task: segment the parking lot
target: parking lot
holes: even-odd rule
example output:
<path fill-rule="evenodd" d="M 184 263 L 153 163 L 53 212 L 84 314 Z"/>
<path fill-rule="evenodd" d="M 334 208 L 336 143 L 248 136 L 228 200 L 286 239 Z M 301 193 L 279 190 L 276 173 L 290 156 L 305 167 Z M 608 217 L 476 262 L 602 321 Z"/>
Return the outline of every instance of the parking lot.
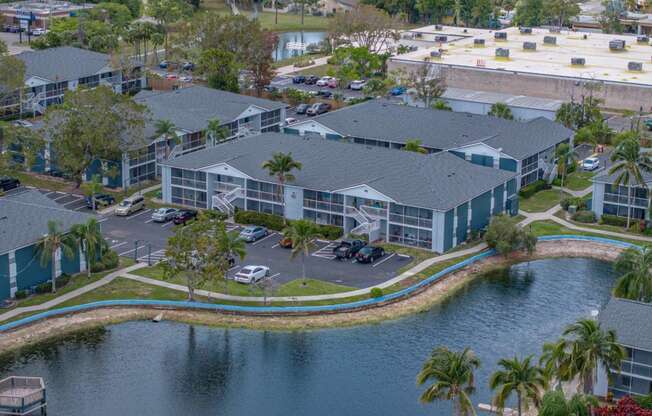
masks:
<path fill-rule="evenodd" d="M 163 260 L 167 240 L 174 232 L 175 225 L 171 222 L 162 223 L 152 222 L 151 215 L 154 209 L 146 208 L 126 217 L 119 217 L 113 214 L 105 215 L 98 215 L 98 220 L 101 224 L 102 232 L 110 247 L 121 256 L 134 257 L 140 261 L 156 263 Z M 395 276 L 399 269 L 411 262 L 411 257 L 389 252 L 382 258 L 371 264 L 361 264 L 353 260 L 338 260 L 331 254 L 335 243 L 324 240 L 316 240 L 310 254 L 305 260 L 307 278 L 320 280 L 347 286 L 362 288 L 379 284 Z M 255 242 L 247 244 L 247 254 L 244 261 L 236 260 L 236 265 L 228 272 L 231 277 L 241 268 L 246 265 L 261 265 L 269 267 L 273 287 L 302 277 L 302 262 L 301 255 L 291 260 L 291 250 L 280 247 L 281 233 L 271 231 L 268 236 Z M 90 209 L 86 208 L 84 196 L 76 194 L 38 190 L 49 198 L 66 208 L 82 212 L 92 213 Z M 227 230 L 240 232 L 241 226 L 230 224 Z M 27 188 L 19 188 L 8 192 L 13 193 L 24 192 Z"/>

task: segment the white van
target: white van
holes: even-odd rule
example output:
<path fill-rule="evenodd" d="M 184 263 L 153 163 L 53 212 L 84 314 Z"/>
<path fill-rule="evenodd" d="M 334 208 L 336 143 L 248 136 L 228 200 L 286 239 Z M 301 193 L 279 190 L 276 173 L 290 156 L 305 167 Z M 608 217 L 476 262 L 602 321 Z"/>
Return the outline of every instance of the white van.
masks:
<path fill-rule="evenodd" d="M 133 196 L 128 198 L 127 198 L 120 202 L 115 211 L 116 215 L 121 216 L 127 216 L 135 212 L 144 208 L 144 198 L 141 196 Z"/>

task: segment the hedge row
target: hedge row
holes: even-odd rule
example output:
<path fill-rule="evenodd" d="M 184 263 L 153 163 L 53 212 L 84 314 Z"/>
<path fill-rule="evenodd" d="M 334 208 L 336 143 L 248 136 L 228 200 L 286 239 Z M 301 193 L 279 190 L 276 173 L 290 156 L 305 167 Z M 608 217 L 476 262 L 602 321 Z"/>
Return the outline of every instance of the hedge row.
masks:
<path fill-rule="evenodd" d="M 118 255 L 115 251 L 111 250 L 106 250 L 102 255 L 100 260 L 94 262 L 91 267 L 91 272 L 95 273 L 116 268 L 118 267 L 119 263 L 119 259 Z"/>
<path fill-rule="evenodd" d="M 627 224 L 627 219 L 624 217 L 620 217 L 615 215 L 603 214 L 601 217 L 601 223 L 604 224 L 625 227 Z"/>
<path fill-rule="evenodd" d="M 538 180 L 526 186 L 525 186 L 520 189 L 519 194 L 522 198 L 529 198 L 538 192 L 544 190 L 552 188 L 548 183 L 543 180 Z"/>
<path fill-rule="evenodd" d="M 241 224 L 251 224 L 265 227 L 272 230 L 281 231 L 286 227 L 286 224 L 281 216 L 253 211 L 244 211 L 240 210 L 234 213 L 234 221 Z M 332 240 L 342 237 L 343 232 L 342 228 L 332 225 L 327 225 L 315 224 L 320 235 L 327 239 Z M 289 220 L 286 222 L 289 224 L 293 221 Z"/>
<path fill-rule="evenodd" d="M 596 217 L 594 212 L 592 211 L 584 210 L 580 210 L 575 213 L 573 217 L 573 220 L 584 223 L 593 223 L 596 221 Z"/>
<path fill-rule="evenodd" d="M 569 197 L 561 200 L 560 204 L 563 209 L 567 211 L 570 205 L 571 206 L 576 206 L 578 211 L 583 210 L 588 207 L 587 206 L 587 200 L 581 197 Z"/>

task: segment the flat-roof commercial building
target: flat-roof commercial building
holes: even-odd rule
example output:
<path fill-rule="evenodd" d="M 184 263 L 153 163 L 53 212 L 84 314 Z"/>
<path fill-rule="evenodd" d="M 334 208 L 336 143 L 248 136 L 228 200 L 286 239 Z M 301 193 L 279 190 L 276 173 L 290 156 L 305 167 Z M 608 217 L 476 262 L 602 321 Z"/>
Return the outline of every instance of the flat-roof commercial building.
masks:
<path fill-rule="evenodd" d="M 116 68 L 109 55 L 74 47 L 64 46 L 40 50 L 23 52 L 15 56 L 25 63 L 25 88 L 20 95 L 18 90 L 0 102 L 0 118 L 16 116 L 22 113 L 43 114 L 48 105 L 61 103 L 65 92 L 69 90 L 75 90 L 80 87 L 92 88 L 101 85 L 109 86 L 117 93 L 136 92 L 144 86 L 145 82 L 139 66 L 135 66 L 127 72 L 124 68 Z"/>
<path fill-rule="evenodd" d="M 370 241 L 381 240 L 443 252 L 465 241 L 471 233 L 485 227 L 492 216 L 506 211 L 515 214 L 518 209 L 515 173 L 471 164 L 447 152 L 426 155 L 412 152 L 399 152 L 377 147 L 369 148 L 353 144 L 314 137 L 300 137 L 276 133 L 265 133 L 220 144 L 200 152 L 194 152 L 162 163 L 162 192 L 164 202 L 231 212 L 236 208 L 279 215 L 289 219 L 306 218 L 321 224 L 329 224 L 342 227 L 346 233 L 369 234 Z M 291 153 L 293 159 L 302 163 L 302 169 L 294 171 L 295 180 L 281 187 L 262 166 L 276 152 Z"/>
<path fill-rule="evenodd" d="M 388 65 L 390 70 L 400 68 L 412 70 L 421 65 L 431 65 L 433 75 L 441 74 L 451 87 L 511 94 L 520 94 L 568 101 L 572 98 L 579 99 L 582 94 L 586 94 L 586 82 L 598 82 L 602 87 L 598 94 L 605 102 L 605 107 L 650 111 L 652 107 L 652 65 L 650 61 L 650 45 L 648 39 L 629 35 L 617 35 L 597 33 L 582 33 L 564 30 L 558 33 L 543 29 L 529 29 L 522 32 L 516 26 L 498 31 L 477 29 L 469 30 L 463 37 L 389 58 Z M 439 32 L 459 35 L 460 28 L 442 27 Z"/>
<path fill-rule="evenodd" d="M 617 298 L 612 298 L 599 316 L 599 321 L 603 329 L 610 329 L 616 332 L 618 342 L 625 348 L 625 357 L 622 361 L 619 369 L 614 368 L 606 369 L 601 365 L 597 375 L 597 381 L 594 387 L 594 394 L 605 397 L 608 391 L 618 398 L 628 395 L 647 395 L 652 393 L 652 303 L 646 303 Z M 611 380 L 607 378 L 607 370 L 610 374 Z"/>
<path fill-rule="evenodd" d="M 22 290 L 28 290 L 51 279 L 53 266 L 58 276 L 64 273 L 72 275 L 86 270 L 86 262 L 81 252 L 75 254 L 74 258 L 70 259 L 64 256 L 58 256 L 45 267 L 41 266 L 38 250 L 38 243 L 48 231 L 48 221 L 52 220 L 59 223 L 64 232 L 68 232 L 73 225 L 85 222 L 91 216 L 75 211 L 65 209 L 36 190 L 31 190 L 21 193 L 0 197 L 0 300 L 14 297 L 16 292 Z"/>
<path fill-rule="evenodd" d="M 317 133 L 328 139 L 347 140 L 359 144 L 397 149 L 402 149 L 408 140 L 419 139 L 426 150 L 433 153 L 447 151 L 476 164 L 518 173 L 518 186 L 523 186 L 548 176 L 554 171 L 554 148 L 562 142 L 572 142 L 573 132 L 557 123 L 545 118 L 538 118 L 525 122 L 515 121 L 484 115 L 435 110 L 394 104 L 379 100 L 372 100 L 354 106 L 350 106 L 297 123 L 285 128 L 286 133 L 296 134 Z"/>
<path fill-rule="evenodd" d="M 46 29 L 50 26 L 52 19 L 65 18 L 75 14 L 82 10 L 94 7 L 92 4 L 84 4 L 69 2 L 48 0 L 50 1 L 22 1 L 0 4 L 0 26 L 13 26 L 20 27 L 21 21 L 30 21 L 29 25 L 32 29 L 37 28 L 42 28 Z"/>

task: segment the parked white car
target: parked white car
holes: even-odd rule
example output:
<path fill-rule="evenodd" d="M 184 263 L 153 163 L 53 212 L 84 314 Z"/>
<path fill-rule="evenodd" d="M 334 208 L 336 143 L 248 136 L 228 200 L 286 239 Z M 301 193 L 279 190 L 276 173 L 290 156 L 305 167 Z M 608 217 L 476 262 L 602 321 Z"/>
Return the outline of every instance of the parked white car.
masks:
<path fill-rule="evenodd" d="M 294 123 L 296 123 L 298 121 L 297 119 L 292 117 L 289 117 L 285 119 L 285 124 L 288 125 Z"/>
<path fill-rule="evenodd" d="M 46 34 L 47 32 L 45 29 L 41 28 L 36 28 L 32 30 L 32 36 L 41 36 Z"/>
<path fill-rule="evenodd" d="M 173 219 L 179 211 L 177 208 L 162 207 L 154 211 L 151 217 L 152 221 L 157 222 L 167 222 Z"/>
<path fill-rule="evenodd" d="M 583 170 L 592 171 L 598 169 L 600 166 L 600 161 L 598 158 L 594 157 L 590 157 L 585 159 L 582 161 L 582 168 Z"/>
<path fill-rule="evenodd" d="M 265 266 L 248 265 L 239 270 L 234 276 L 234 280 L 241 283 L 250 284 L 254 283 L 264 278 L 269 275 L 269 268 Z"/>
<path fill-rule="evenodd" d="M 316 82 L 317 87 L 318 86 L 322 86 L 320 87 L 327 86 L 328 86 L 329 82 L 334 78 L 329 76 L 325 76 L 321 78 Z"/>
<path fill-rule="evenodd" d="M 364 80 L 355 80 L 350 83 L 350 89 L 353 90 L 362 90 L 366 84 L 367 82 Z"/>

